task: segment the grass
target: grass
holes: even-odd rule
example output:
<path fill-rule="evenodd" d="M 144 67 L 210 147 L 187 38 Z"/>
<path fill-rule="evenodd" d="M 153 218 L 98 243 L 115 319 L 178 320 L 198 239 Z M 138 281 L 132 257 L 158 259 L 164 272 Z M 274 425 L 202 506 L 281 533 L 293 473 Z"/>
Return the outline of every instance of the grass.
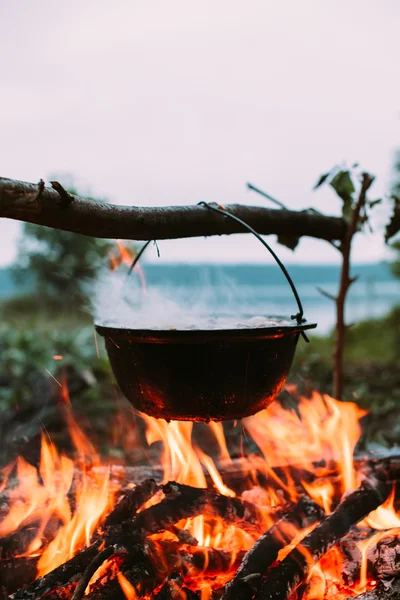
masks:
<path fill-rule="evenodd" d="M 43 298 L 38 294 L 18 297 L 0 303 L 0 317 L 1 321 L 19 330 L 24 329 L 29 329 L 44 332 L 50 332 L 56 330 L 70 330 L 92 325 L 93 321 L 89 311 L 73 306 L 60 308 L 59 303 L 54 299 Z"/>
<path fill-rule="evenodd" d="M 346 363 L 358 364 L 369 362 L 380 364 L 398 360 L 400 356 L 400 306 L 383 318 L 360 322 L 349 329 L 346 340 L 345 359 Z M 315 353 L 327 361 L 331 360 L 334 341 L 333 334 L 323 337 L 310 334 L 311 345 L 299 344 L 296 360 L 304 361 Z"/>

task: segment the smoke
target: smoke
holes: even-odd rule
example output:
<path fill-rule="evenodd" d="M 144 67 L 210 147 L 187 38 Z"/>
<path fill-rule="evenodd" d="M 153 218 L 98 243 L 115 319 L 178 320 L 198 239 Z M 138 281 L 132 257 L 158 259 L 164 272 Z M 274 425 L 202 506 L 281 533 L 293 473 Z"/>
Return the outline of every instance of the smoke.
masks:
<path fill-rule="evenodd" d="M 173 284 L 163 281 L 155 285 L 143 286 L 143 280 L 134 272 L 128 277 L 126 269 L 121 268 L 116 271 L 102 273 L 96 285 L 92 308 L 95 323 L 102 326 L 133 329 L 172 330 L 252 328 L 294 324 L 288 318 L 268 316 L 254 312 L 254 305 L 246 289 L 233 283 L 226 275 L 221 274 L 217 283 L 210 281 L 206 273 L 200 274 L 196 284 Z"/>

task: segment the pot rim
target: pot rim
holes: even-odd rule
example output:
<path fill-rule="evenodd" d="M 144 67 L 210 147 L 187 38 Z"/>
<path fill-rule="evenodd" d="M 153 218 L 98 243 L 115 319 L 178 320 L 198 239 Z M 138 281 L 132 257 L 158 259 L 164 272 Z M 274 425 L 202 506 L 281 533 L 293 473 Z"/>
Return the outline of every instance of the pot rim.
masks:
<path fill-rule="evenodd" d="M 271 339 L 285 336 L 298 334 L 306 330 L 315 329 L 318 323 L 308 323 L 306 322 L 302 324 L 284 325 L 277 325 L 268 327 L 224 329 L 171 329 L 167 330 L 145 329 L 136 329 L 121 327 L 111 327 L 95 323 L 95 329 L 102 336 L 106 338 L 114 338 L 117 340 L 125 340 L 146 343 L 192 343 L 196 341 L 214 342 L 230 340 L 233 341 L 246 341 Z"/>

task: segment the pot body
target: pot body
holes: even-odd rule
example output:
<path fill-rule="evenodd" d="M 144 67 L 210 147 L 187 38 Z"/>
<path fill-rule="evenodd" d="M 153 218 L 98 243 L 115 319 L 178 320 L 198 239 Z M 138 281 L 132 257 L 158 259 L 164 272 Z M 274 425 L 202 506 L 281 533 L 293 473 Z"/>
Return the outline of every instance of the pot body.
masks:
<path fill-rule="evenodd" d="M 275 399 L 285 382 L 293 359 L 299 335 L 302 330 L 312 328 L 316 325 L 304 325 L 291 327 L 220 331 L 138 331 L 97 326 L 97 331 L 105 337 L 105 344 L 114 375 L 123 393 L 136 409 L 154 417 L 169 420 L 181 420 L 200 421 L 239 419 L 253 414 L 265 408 Z"/>

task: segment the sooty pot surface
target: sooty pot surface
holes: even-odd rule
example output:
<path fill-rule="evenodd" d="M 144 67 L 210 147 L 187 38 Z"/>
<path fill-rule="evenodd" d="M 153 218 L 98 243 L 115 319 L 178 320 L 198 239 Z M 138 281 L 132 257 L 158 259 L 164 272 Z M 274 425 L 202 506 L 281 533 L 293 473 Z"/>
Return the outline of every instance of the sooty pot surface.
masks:
<path fill-rule="evenodd" d="M 239 419 L 253 414 L 268 406 L 276 397 L 286 380 L 294 355 L 299 335 L 304 330 L 314 328 L 315 324 L 298 325 L 245 329 L 221 330 L 186 330 L 182 331 L 134 330 L 96 325 L 97 331 L 103 336 L 111 365 L 117 381 L 123 393 L 136 409 L 154 417 L 169 420 L 181 420 L 200 421 Z"/>

